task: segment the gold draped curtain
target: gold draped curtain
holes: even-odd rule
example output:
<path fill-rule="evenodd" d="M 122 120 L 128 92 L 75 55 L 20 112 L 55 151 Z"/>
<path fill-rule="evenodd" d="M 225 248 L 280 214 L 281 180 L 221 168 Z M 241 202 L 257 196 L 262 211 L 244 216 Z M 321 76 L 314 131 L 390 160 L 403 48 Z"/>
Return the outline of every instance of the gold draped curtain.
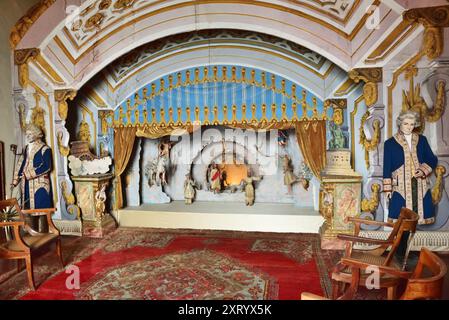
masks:
<path fill-rule="evenodd" d="M 318 179 L 321 179 L 321 172 L 324 168 L 326 163 L 326 120 L 302 120 L 295 122 L 261 122 L 256 124 L 246 123 L 230 124 L 225 126 L 236 128 L 254 130 L 282 130 L 295 129 L 298 142 L 306 164 Z M 127 167 L 134 145 L 135 137 L 141 137 L 155 139 L 171 135 L 178 135 L 189 134 L 202 127 L 201 126 L 185 125 L 183 126 L 155 126 L 115 128 L 114 150 L 115 162 L 115 174 L 117 181 L 117 207 L 122 209 L 123 203 L 123 198 L 121 180 L 121 176 Z"/>
<path fill-rule="evenodd" d="M 123 194 L 122 189 L 121 176 L 125 170 L 127 166 L 133 150 L 136 133 L 137 128 L 133 127 L 127 127 L 123 128 L 116 128 L 114 131 L 114 153 L 115 167 L 116 189 L 116 199 L 117 209 L 123 208 Z"/>
<path fill-rule="evenodd" d="M 321 180 L 321 171 L 325 168 L 326 162 L 326 121 L 322 120 L 311 120 L 309 121 L 300 121 L 296 123 L 296 135 L 304 160 L 307 165 L 318 179 Z"/>
<path fill-rule="evenodd" d="M 200 128 L 200 126 L 186 125 L 178 126 L 174 126 L 168 125 L 170 126 L 149 126 L 141 127 L 137 128 L 136 135 L 138 137 L 142 137 L 152 139 L 156 139 L 167 136 L 174 135 L 178 135 L 189 134 Z"/>
<path fill-rule="evenodd" d="M 168 126 L 150 126 L 138 127 L 136 133 L 136 137 L 142 137 L 152 139 L 156 139 L 161 138 L 167 136 L 189 134 L 202 127 L 199 125 L 190 125 L 174 126 L 170 125 Z M 227 124 L 223 124 L 223 126 L 240 129 L 259 130 L 263 130 L 265 131 L 277 129 L 278 130 L 286 130 L 295 128 L 294 124 L 288 121 L 283 122 L 273 122 L 247 123 Z"/>

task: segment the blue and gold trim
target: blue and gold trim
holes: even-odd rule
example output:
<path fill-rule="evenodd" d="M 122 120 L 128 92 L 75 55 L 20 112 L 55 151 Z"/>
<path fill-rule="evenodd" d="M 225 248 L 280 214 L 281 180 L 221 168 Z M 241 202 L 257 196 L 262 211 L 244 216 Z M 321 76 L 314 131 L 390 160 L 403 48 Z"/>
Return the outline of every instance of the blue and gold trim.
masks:
<path fill-rule="evenodd" d="M 143 87 L 118 106 L 114 112 L 113 119 L 109 119 L 109 124 L 114 127 L 181 126 L 196 124 L 207 125 L 227 125 L 267 123 L 283 123 L 308 120 L 326 120 L 332 117 L 332 110 L 313 94 L 289 80 L 268 72 L 256 69 L 251 69 L 240 66 L 216 65 L 192 68 L 167 75 Z"/>

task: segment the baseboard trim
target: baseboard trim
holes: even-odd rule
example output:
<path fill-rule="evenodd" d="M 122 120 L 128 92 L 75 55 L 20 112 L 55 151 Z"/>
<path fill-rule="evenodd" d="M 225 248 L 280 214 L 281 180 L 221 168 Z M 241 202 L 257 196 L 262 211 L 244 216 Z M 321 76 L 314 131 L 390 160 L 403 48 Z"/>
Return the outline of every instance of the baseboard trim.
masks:
<path fill-rule="evenodd" d="M 53 222 L 58 230 L 59 230 L 61 235 L 63 235 L 82 236 L 82 222 L 79 220 L 58 220 L 54 219 Z"/>
<path fill-rule="evenodd" d="M 422 247 L 424 247 L 432 251 L 449 251 L 449 232 L 429 231 L 417 231 L 413 239 L 413 242 L 411 246 L 411 251 L 420 251 Z M 378 239 L 386 239 L 391 231 L 361 231 L 360 236 Z"/>

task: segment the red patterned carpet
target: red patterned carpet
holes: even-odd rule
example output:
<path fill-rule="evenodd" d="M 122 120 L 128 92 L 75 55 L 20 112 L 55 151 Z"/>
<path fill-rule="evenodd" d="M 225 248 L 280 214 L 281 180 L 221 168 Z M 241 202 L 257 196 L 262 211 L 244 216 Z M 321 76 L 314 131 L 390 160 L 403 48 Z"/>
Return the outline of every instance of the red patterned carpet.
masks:
<path fill-rule="evenodd" d="M 263 299 L 298 300 L 302 291 L 306 291 L 321 295 L 328 295 L 330 291 L 328 271 L 338 257 L 334 252 L 320 251 L 318 235 L 309 234 L 245 233 L 247 232 L 176 230 L 120 228 L 101 240 L 82 238 L 71 238 L 63 240 L 63 251 L 65 260 L 68 265 L 77 265 L 80 273 L 80 289 L 68 289 L 66 283 L 73 279 L 58 265 L 55 255 L 51 252 L 37 259 L 35 273 L 38 290 L 34 292 L 28 290 L 26 286 L 26 275 L 24 271 L 11 277 L 0 284 L 0 299 L 65 299 L 69 300 L 100 299 L 137 299 L 170 300 L 190 299 L 199 300 L 208 299 L 259 300 Z"/>

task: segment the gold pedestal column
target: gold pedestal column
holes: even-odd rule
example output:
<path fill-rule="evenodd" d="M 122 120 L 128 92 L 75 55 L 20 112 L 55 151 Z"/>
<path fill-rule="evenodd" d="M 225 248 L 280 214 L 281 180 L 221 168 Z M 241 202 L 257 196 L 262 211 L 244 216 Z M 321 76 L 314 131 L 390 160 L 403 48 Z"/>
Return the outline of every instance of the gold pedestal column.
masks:
<path fill-rule="evenodd" d="M 73 176 L 72 179 L 74 181 L 77 203 L 81 211 L 81 218 L 82 222 L 83 236 L 98 238 L 102 238 L 108 233 L 116 228 L 116 223 L 114 219 L 110 214 L 105 212 L 107 205 L 106 191 L 113 176 L 112 174 L 97 174 L 99 175 L 83 176 Z"/>
<path fill-rule="evenodd" d="M 337 239 L 337 234 L 354 234 L 353 223 L 345 223 L 346 217 L 354 217 L 360 215 L 362 176 L 353 170 L 350 165 L 350 150 L 329 150 L 327 156 L 327 164 L 326 168 L 322 173 L 322 177 L 319 196 L 319 212 L 326 219 L 320 229 L 321 245 L 321 249 L 344 249 L 345 242 Z"/>

